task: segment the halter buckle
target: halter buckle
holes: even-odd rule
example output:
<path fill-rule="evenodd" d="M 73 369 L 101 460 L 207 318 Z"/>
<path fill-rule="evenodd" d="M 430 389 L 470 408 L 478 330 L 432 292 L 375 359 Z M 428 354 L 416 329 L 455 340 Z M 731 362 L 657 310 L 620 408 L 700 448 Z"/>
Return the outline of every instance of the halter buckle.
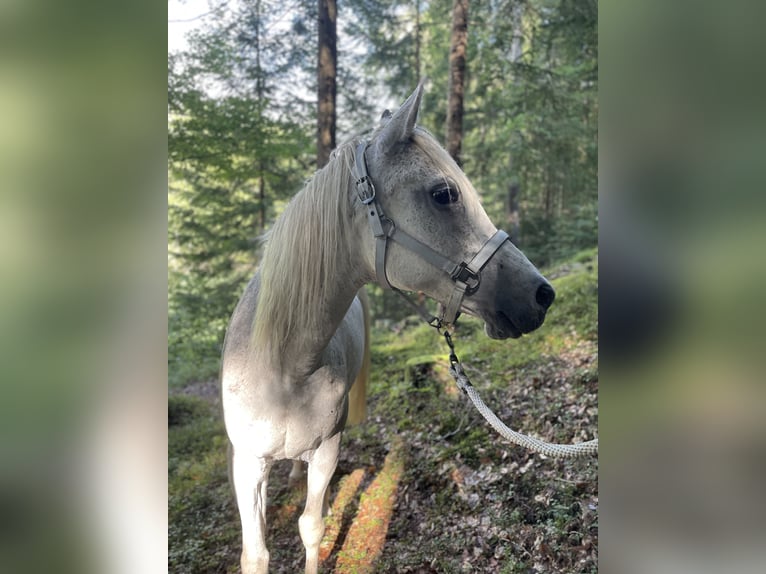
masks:
<path fill-rule="evenodd" d="M 357 194 L 360 201 L 363 205 L 368 205 L 374 201 L 376 196 L 375 188 L 368 173 L 367 168 L 365 153 L 368 143 L 362 140 L 357 146 L 355 150 L 355 157 L 354 172 L 358 177 L 355 182 Z"/>
<path fill-rule="evenodd" d="M 466 285 L 466 293 L 470 295 L 478 289 L 480 282 L 480 275 L 471 269 L 465 262 L 461 262 L 456 269 L 451 275 L 452 280 L 456 282 L 459 281 Z"/>
<path fill-rule="evenodd" d="M 369 175 L 364 175 L 355 181 L 356 189 L 359 200 L 364 205 L 368 205 L 374 201 L 376 196 L 375 188 L 370 179 Z"/>

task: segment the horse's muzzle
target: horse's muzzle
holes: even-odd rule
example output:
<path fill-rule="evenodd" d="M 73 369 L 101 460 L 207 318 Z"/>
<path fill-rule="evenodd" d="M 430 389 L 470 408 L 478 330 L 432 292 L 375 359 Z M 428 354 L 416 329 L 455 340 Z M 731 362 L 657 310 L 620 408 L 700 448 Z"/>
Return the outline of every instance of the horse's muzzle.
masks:
<path fill-rule="evenodd" d="M 477 309 L 475 313 L 485 322 L 485 332 L 490 338 L 497 339 L 518 338 L 539 328 L 544 322 L 547 311 L 555 299 L 555 292 L 551 285 L 543 278 L 538 275 L 540 282 L 537 286 L 532 288 L 526 297 L 522 294 L 516 293 L 511 289 L 498 289 L 495 294 L 494 305 L 484 306 L 484 310 Z"/>

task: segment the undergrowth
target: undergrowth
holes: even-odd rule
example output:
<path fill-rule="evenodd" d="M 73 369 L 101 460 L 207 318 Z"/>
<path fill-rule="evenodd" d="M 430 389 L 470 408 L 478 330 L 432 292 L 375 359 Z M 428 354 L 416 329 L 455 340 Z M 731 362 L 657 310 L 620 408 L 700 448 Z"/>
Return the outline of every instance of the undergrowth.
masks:
<path fill-rule="evenodd" d="M 323 572 L 440 573 L 465 572 L 518 573 L 597 572 L 598 534 L 597 460 L 557 461 L 534 455 L 502 441 L 456 388 L 446 369 L 447 347 L 431 327 L 405 322 L 389 330 L 374 332 L 367 422 L 345 432 L 338 469 L 330 487 L 335 514 L 328 518 L 328 532 L 322 547 Z M 591 249 L 544 273 L 552 278 L 557 297 L 541 329 L 514 341 L 494 341 L 485 336 L 480 322 L 463 317 L 454 337 L 457 351 L 481 396 L 509 426 L 550 441 L 575 442 L 592 439 L 597 428 L 598 355 L 597 350 L 597 252 Z M 237 572 L 241 546 L 238 514 L 227 482 L 226 441 L 217 406 L 195 397 L 171 395 L 169 405 L 170 572 Z M 290 462 L 275 464 L 269 486 L 268 535 L 272 573 L 301 571 L 304 555 L 297 525 L 304 494 L 286 488 Z"/>

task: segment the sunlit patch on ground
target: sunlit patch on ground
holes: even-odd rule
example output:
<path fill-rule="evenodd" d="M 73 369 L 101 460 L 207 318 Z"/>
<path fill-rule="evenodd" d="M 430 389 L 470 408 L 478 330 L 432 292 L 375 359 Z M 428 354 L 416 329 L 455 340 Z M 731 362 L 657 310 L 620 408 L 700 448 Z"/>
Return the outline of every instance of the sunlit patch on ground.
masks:
<path fill-rule="evenodd" d="M 374 566 L 383 549 L 396 500 L 398 487 L 404 468 L 403 446 L 401 441 L 397 439 L 385 460 L 383 468 L 366 490 L 361 498 L 359 509 L 341 550 L 338 556 L 335 568 L 335 573 L 361 574 L 374 571 Z"/>
<path fill-rule="evenodd" d="M 323 562 L 327 560 L 335 549 L 336 544 L 339 540 L 344 528 L 350 520 L 355 507 L 354 502 L 358 491 L 365 476 L 365 470 L 360 468 L 355 470 L 340 481 L 338 493 L 331 507 L 331 515 L 327 518 L 325 535 L 320 547 L 320 561 Z"/>

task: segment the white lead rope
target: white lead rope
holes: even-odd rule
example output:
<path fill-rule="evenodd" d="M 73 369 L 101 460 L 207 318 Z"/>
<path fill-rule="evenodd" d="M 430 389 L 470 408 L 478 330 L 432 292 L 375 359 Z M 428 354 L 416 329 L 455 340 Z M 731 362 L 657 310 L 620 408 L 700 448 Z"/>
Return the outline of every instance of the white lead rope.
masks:
<path fill-rule="evenodd" d="M 553 458 L 571 458 L 589 456 L 594 456 L 598 454 L 598 439 L 581 443 L 567 444 L 566 445 L 546 442 L 513 430 L 503 423 L 483 401 L 474 387 L 463 372 L 460 364 L 450 367 L 450 371 L 458 386 L 471 400 L 479 412 L 496 431 L 507 440 L 534 452 L 540 453 Z"/>
<path fill-rule="evenodd" d="M 586 442 L 565 445 L 546 442 L 513 430 L 503 423 L 483 401 L 463 370 L 462 365 L 456 356 L 449 331 L 445 331 L 444 335 L 450 349 L 450 373 L 458 386 L 471 400 L 479 412 L 496 431 L 508 441 L 532 451 L 554 458 L 571 458 L 598 455 L 598 439 L 591 440 Z"/>

